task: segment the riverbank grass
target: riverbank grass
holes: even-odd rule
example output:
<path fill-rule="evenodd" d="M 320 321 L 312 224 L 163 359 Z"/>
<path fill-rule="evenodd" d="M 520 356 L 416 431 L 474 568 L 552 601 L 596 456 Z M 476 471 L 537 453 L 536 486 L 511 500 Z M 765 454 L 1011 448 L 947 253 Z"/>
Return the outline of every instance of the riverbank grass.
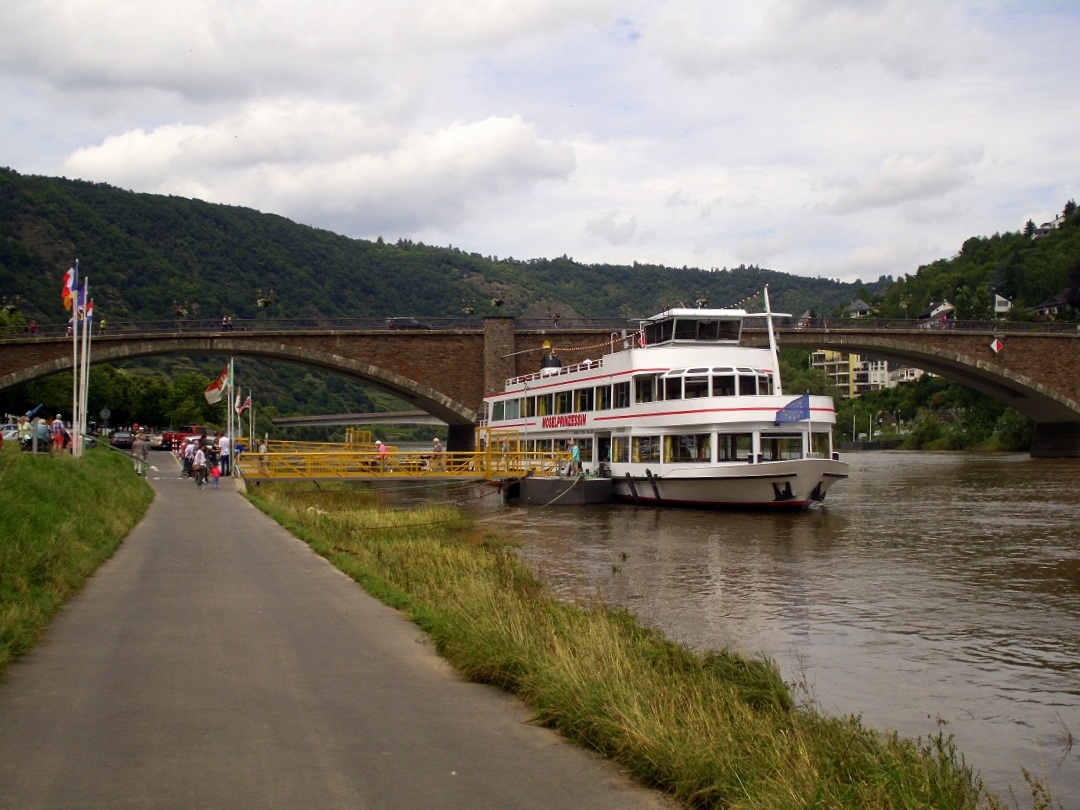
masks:
<path fill-rule="evenodd" d="M 0 645 L 0 675 L 12 660 L 28 651 L 40 638 L 52 616 L 73 596 L 99 565 L 111 556 L 122 540 L 141 519 L 154 494 L 144 480 L 134 475 L 130 459 L 103 448 L 89 450 L 81 460 L 62 455 L 20 453 L 15 442 L 9 442 L 0 452 Z"/>
<path fill-rule="evenodd" d="M 471 680 L 498 685 L 518 695 L 532 709 L 536 721 L 622 764 L 644 783 L 665 791 L 694 808 L 1002 808 L 968 769 L 947 737 L 919 743 L 869 731 L 855 718 L 830 718 L 796 704 L 773 662 L 722 651 L 702 655 L 665 640 L 659 632 L 640 626 L 631 615 L 596 604 L 567 605 L 550 594 L 511 551 L 492 538 L 471 538 L 467 521 L 454 508 L 437 506 L 401 512 L 358 502 L 356 493 L 264 485 L 250 498 L 258 505 L 383 601 L 402 609 L 430 634 L 439 652 Z"/>

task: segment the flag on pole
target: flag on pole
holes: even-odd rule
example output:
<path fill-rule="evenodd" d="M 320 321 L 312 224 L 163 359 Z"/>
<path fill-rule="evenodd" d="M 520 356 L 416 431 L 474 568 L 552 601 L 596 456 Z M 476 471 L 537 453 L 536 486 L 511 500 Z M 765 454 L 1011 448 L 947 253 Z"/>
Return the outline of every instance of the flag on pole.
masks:
<path fill-rule="evenodd" d="M 240 395 L 238 392 L 236 399 L 236 411 L 238 416 L 242 415 L 243 411 L 250 408 L 252 405 L 252 399 L 250 393 L 246 398 L 242 404 L 240 400 Z"/>
<path fill-rule="evenodd" d="M 93 300 L 92 298 L 87 302 L 86 309 L 86 319 L 93 319 Z"/>
<path fill-rule="evenodd" d="M 77 265 L 73 265 L 66 272 L 63 277 L 62 300 L 66 310 L 71 310 L 78 290 L 78 276 Z"/>
<path fill-rule="evenodd" d="M 809 393 L 807 393 L 789 403 L 783 408 L 776 412 L 775 419 L 776 424 L 791 422 L 805 421 L 810 419 L 810 412 Z"/>
<path fill-rule="evenodd" d="M 228 384 L 229 378 L 229 369 L 227 366 L 204 391 L 204 397 L 209 404 L 215 404 L 220 401 Z"/>

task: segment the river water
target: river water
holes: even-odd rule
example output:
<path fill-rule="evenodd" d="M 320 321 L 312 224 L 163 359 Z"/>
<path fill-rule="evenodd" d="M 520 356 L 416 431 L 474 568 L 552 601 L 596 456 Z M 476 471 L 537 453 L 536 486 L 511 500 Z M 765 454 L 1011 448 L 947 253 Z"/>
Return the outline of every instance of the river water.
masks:
<path fill-rule="evenodd" d="M 673 639 L 701 650 L 727 646 L 774 659 L 799 695 L 830 715 L 860 714 L 865 725 L 914 738 L 945 732 L 994 793 L 1008 800 L 1010 787 L 1027 807 L 1032 804 L 1020 770 L 1024 767 L 1050 785 L 1056 806 L 1080 806 L 1080 461 L 1033 460 L 1025 455 L 878 452 L 845 455 L 852 476 L 832 489 L 825 503 L 802 514 L 737 513 L 625 507 L 507 507 L 485 497 L 476 508 L 483 529 L 520 544 L 520 554 L 553 589 L 569 598 L 596 598 L 626 608 Z"/>

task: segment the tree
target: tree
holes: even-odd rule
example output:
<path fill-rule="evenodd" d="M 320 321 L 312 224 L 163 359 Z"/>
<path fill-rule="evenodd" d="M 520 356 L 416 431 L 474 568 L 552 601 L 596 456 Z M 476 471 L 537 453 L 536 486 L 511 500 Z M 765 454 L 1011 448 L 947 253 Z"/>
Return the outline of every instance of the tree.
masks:
<path fill-rule="evenodd" d="M 1076 213 L 1077 207 L 1075 200 L 1071 199 L 1064 205 L 1063 211 L 1063 217 L 1068 218 L 1072 216 Z"/>
<path fill-rule="evenodd" d="M 1037 226 L 1033 220 L 1029 219 L 1025 225 L 1023 232 L 1024 236 L 1029 238 L 1033 236 L 1037 230 Z"/>

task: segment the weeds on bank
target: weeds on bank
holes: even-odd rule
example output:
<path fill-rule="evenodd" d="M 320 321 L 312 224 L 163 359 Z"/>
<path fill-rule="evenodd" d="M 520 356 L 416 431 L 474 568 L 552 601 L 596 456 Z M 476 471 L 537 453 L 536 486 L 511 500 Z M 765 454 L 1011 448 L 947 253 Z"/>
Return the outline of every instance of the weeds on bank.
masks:
<path fill-rule="evenodd" d="M 440 652 L 471 680 L 499 685 L 519 695 L 531 708 L 537 721 L 623 764 L 643 782 L 666 791 L 694 808 L 999 808 L 1005 806 L 985 791 L 944 734 L 920 743 L 866 730 L 855 717 L 831 718 L 795 704 L 774 663 L 722 651 L 703 655 L 673 644 L 626 613 L 595 605 L 567 605 L 549 594 L 512 552 L 491 539 L 470 543 L 460 540 L 466 523 L 453 508 L 440 506 L 400 512 L 357 503 L 352 493 L 286 490 L 263 486 L 252 500 L 380 598 L 405 610 L 429 633 Z"/>
<path fill-rule="evenodd" d="M 133 473 L 131 461 L 105 449 L 88 451 L 83 458 L 20 453 L 14 441 L 0 451 L 0 489 L 4 505 L 0 510 L 0 674 L 14 658 L 28 651 L 40 637 L 53 614 L 80 589 L 87 577 L 114 552 L 123 538 L 142 517 L 153 496 L 151 488 Z"/>

